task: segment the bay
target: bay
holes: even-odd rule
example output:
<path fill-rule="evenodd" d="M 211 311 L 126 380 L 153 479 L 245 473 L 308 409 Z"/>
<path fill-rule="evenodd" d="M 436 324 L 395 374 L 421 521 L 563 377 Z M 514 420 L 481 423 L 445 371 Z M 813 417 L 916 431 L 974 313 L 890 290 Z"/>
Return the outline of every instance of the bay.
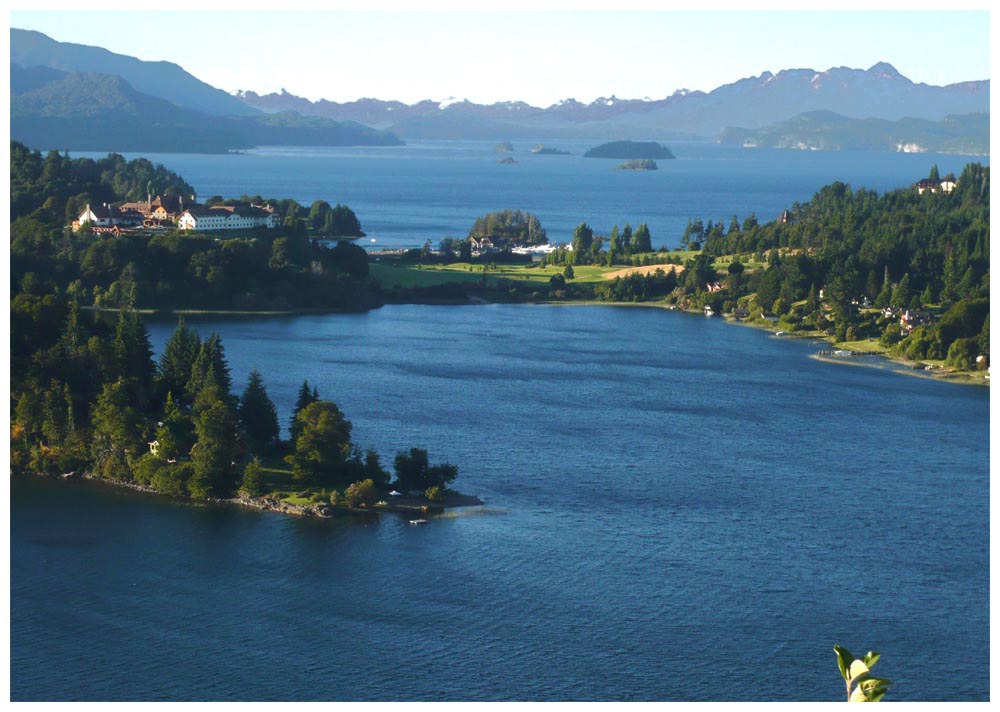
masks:
<path fill-rule="evenodd" d="M 696 219 L 729 222 L 735 214 L 741 221 L 754 212 L 761 223 L 777 218 L 783 210 L 811 198 L 822 186 L 838 181 L 880 192 L 912 185 L 937 165 L 941 174 L 960 173 L 968 162 L 988 163 L 988 157 L 848 151 L 832 152 L 749 149 L 698 142 L 667 142 L 677 159 L 658 161 L 658 171 L 615 171 L 618 160 L 582 158 L 593 142 L 574 140 L 545 140 L 544 145 L 566 151 L 571 155 L 534 155 L 529 149 L 539 141 L 514 141 L 514 154 L 498 153 L 492 141 L 414 141 L 399 147 L 263 147 L 238 154 L 140 154 L 181 174 L 196 190 L 200 201 L 217 194 L 225 198 L 259 194 L 266 198 L 293 198 L 307 208 L 316 199 L 351 206 L 368 235 L 362 243 L 369 249 L 421 247 L 427 239 L 436 247 L 442 236 L 465 238 L 477 218 L 491 211 L 517 208 L 537 215 L 551 242 L 569 242 L 576 226 L 585 221 L 599 234 L 608 235 L 613 225 L 648 223 L 654 247 L 676 248 L 687 222 Z M 518 163 L 501 165 L 498 160 L 510 154 Z M 85 153 L 77 155 L 96 158 L 104 154 Z"/>
<path fill-rule="evenodd" d="M 507 305 L 450 307 L 400 305 L 361 314 L 245 320 L 190 319 L 200 334 L 221 334 L 238 391 L 256 364 L 285 424 L 303 378 L 340 406 L 354 426 L 353 439 L 390 459 L 397 450 L 417 446 L 460 467 L 457 489 L 482 496 L 486 507 L 455 511 L 420 528 L 399 517 L 311 521 L 217 506 L 197 506 L 89 484 L 15 479 L 11 499 L 11 699 L 660 700 L 839 700 L 844 691 L 831 646 L 883 651 L 878 671 L 896 682 L 889 695 L 898 700 L 989 700 L 989 391 L 809 359 L 818 346 L 687 314 L 642 308 Z M 161 349 L 175 324 L 157 320 L 149 325 L 154 348 Z"/>

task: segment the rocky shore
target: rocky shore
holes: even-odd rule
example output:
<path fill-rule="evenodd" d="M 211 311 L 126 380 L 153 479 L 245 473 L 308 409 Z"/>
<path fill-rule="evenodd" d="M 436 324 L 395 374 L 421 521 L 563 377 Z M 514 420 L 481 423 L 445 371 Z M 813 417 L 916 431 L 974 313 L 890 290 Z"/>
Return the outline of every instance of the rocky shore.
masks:
<path fill-rule="evenodd" d="M 350 507 L 346 505 L 333 505 L 328 503 L 292 504 L 271 496 L 252 497 L 240 495 L 230 498 L 208 498 L 172 497 L 186 502 L 239 506 L 293 516 L 304 517 L 330 518 L 341 515 L 376 514 L 383 512 L 395 512 L 420 516 L 439 514 L 449 508 L 481 506 L 485 503 L 476 496 L 447 491 L 442 501 L 433 502 L 423 497 L 393 497 L 370 507 Z M 48 475 L 40 473 L 30 473 L 37 476 L 68 480 L 73 479 L 88 480 L 102 485 L 160 496 L 168 496 L 147 485 L 103 479 L 88 473 L 69 472 L 57 475 Z"/>

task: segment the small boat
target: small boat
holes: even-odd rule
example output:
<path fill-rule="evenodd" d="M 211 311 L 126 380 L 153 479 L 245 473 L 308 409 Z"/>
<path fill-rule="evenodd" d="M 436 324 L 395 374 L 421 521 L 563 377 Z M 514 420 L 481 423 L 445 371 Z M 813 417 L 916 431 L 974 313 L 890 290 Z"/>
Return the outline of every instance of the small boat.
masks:
<path fill-rule="evenodd" d="M 777 331 L 776 333 L 775 331 L 775 336 L 782 336 L 786 334 L 788 332 L 782 331 Z"/>
<path fill-rule="evenodd" d="M 416 519 L 412 520 L 409 520 L 409 524 L 412 525 L 420 525 L 428 523 L 428 520 L 424 519 Z"/>
<path fill-rule="evenodd" d="M 848 356 L 852 355 L 852 352 L 848 350 L 836 350 L 832 353 L 837 356 Z"/>

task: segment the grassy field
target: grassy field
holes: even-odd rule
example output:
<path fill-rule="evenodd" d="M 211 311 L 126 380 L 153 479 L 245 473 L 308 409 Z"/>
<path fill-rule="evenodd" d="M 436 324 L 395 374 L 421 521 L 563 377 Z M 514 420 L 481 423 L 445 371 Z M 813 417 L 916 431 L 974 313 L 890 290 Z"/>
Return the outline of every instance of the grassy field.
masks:
<path fill-rule="evenodd" d="M 547 284 L 552 276 L 563 273 L 564 267 L 560 265 L 551 265 L 544 267 L 538 264 L 499 265 L 493 266 L 459 262 L 443 265 L 401 264 L 387 261 L 370 262 L 370 275 L 385 287 L 423 287 L 449 283 L 486 280 L 488 284 L 494 285 L 503 280 Z M 603 282 L 610 274 L 628 269 L 627 265 L 603 266 L 581 265 L 573 267 L 574 275 L 573 282 L 582 283 Z M 690 251 L 676 251 L 669 254 L 683 261 L 698 253 Z M 671 265 L 659 265 L 666 270 Z M 643 269 L 656 270 L 654 266 Z"/>
<path fill-rule="evenodd" d="M 870 338 L 868 339 L 853 341 L 848 341 L 837 343 L 837 348 L 846 349 L 857 353 L 872 354 L 884 354 L 888 351 L 887 347 L 879 343 L 878 339 Z"/>
<path fill-rule="evenodd" d="M 419 287 L 458 282 L 478 282 L 484 278 L 490 284 L 495 284 L 503 280 L 547 284 L 551 277 L 564 271 L 562 266 L 542 267 L 538 264 L 524 265 L 498 265 L 494 268 L 487 265 L 456 263 L 444 265 L 398 265 L 370 263 L 370 275 L 386 287 Z M 619 270 L 623 267 L 574 266 L 574 282 L 601 282 L 605 273 Z"/>

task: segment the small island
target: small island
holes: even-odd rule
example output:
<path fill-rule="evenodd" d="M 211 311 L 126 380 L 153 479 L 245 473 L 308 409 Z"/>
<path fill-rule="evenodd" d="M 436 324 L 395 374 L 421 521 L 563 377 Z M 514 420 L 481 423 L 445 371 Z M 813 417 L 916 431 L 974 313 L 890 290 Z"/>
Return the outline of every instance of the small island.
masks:
<path fill-rule="evenodd" d="M 496 145 L 494 149 L 496 152 L 509 153 L 513 152 L 514 148 L 512 144 L 508 141 L 503 141 Z"/>
<path fill-rule="evenodd" d="M 570 155 L 569 152 L 558 149 L 547 147 L 542 144 L 539 144 L 534 146 L 531 150 L 532 154 L 543 155 Z"/>
<path fill-rule="evenodd" d="M 517 163 L 517 161 L 511 157 L 508 156 L 499 160 L 498 163 L 506 165 L 511 165 Z"/>
<path fill-rule="evenodd" d="M 648 171 L 658 170 L 658 166 L 654 160 L 648 159 L 634 159 L 625 161 L 617 166 L 616 166 L 615 170 Z"/>
<path fill-rule="evenodd" d="M 593 148 L 584 153 L 583 157 L 600 158 L 631 159 L 674 159 L 675 157 L 668 147 L 656 142 L 614 141 Z"/>

